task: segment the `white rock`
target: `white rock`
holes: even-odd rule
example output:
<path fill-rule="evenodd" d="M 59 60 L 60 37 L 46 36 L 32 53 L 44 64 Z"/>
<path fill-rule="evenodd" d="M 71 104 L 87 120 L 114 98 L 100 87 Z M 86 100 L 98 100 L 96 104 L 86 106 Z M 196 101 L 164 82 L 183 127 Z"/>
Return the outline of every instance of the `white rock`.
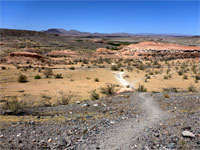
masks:
<path fill-rule="evenodd" d="M 98 107 L 98 104 L 93 104 L 94 107 Z"/>
<path fill-rule="evenodd" d="M 19 137 L 21 136 L 21 133 L 20 133 L 16 136 Z"/>
<path fill-rule="evenodd" d="M 88 104 L 86 103 L 81 106 L 84 107 L 88 106 Z"/>
<path fill-rule="evenodd" d="M 196 136 L 191 132 L 189 131 L 183 131 L 182 134 L 184 137 L 192 137 L 192 138 Z"/>
<path fill-rule="evenodd" d="M 115 122 L 114 121 L 110 121 L 110 124 L 115 124 Z"/>
<path fill-rule="evenodd" d="M 48 140 L 49 143 L 53 141 L 52 140 L 51 138 L 49 139 Z"/>
<path fill-rule="evenodd" d="M 76 101 L 76 104 L 80 104 L 80 101 Z"/>
<path fill-rule="evenodd" d="M 0 134 L 0 138 L 3 138 L 5 136 L 1 135 Z"/>

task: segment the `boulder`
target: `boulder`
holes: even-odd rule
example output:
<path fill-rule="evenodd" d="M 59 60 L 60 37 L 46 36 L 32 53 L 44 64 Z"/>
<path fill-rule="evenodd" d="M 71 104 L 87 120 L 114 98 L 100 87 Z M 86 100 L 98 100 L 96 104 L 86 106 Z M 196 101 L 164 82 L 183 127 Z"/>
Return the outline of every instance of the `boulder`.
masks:
<path fill-rule="evenodd" d="M 195 136 L 192 132 L 188 131 L 183 131 L 182 134 L 183 137 L 189 137 L 194 138 Z"/>

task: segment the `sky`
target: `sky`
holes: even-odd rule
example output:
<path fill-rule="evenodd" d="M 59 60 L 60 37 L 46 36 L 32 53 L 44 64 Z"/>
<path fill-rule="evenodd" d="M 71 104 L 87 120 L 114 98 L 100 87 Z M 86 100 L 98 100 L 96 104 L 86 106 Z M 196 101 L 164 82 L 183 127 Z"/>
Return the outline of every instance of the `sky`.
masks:
<path fill-rule="evenodd" d="M 199 35 L 200 35 L 200 3 L 198 0 L 176 1 L 171 0 L 165 1 L 158 0 L 156 1 L 96 1 L 63 1 L 49 1 L 45 0 L 41 1 L 17 1 L 19 0 L 11 1 L 0 0 L 0 28 L 35 30 L 39 31 L 51 28 L 62 28 L 67 30 L 74 29 L 81 31 L 88 32 L 113 33 L 122 32 L 137 34 L 137 33 L 170 34 Z"/>

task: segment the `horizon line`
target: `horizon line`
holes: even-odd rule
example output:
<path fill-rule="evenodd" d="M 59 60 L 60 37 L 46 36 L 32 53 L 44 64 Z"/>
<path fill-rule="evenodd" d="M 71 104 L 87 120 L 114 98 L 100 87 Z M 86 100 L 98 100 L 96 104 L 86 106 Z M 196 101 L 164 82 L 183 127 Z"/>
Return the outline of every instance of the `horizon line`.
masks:
<path fill-rule="evenodd" d="M 51 28 L 39 30 L 29 29 L 22 29 L 12 28 L 8 28 L 0 27 L 0 29 L 16 30 L 20 30 L 31 31 L 41 32 L 46 31 L 50 29 L 63 29 L 67 31 L 74 30 L 81 32 L 87 32 L 93 34 L 97 33 L 102 34 L 119 34 L 121 33 L 133 35 L 161 35 L 176 36 L 200 36 L 200 34 L 192 34 L 176 33 L 143 33 L 139 32 L 141 33 L 137 33 L 121 32 L 114 32 L 110 33 L 96 32 L 83 31 L 75 29 L 69 29 L 69 30 L 62 28 Z"/>

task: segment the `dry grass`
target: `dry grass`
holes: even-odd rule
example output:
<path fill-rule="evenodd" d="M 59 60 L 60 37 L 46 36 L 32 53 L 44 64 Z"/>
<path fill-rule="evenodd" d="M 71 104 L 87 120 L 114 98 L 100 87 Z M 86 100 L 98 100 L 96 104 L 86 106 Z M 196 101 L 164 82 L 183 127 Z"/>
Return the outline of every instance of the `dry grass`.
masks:
<path fill-rule="evenodd" d="M 28 69 L 26 70 L 28 71 L 21 71 L 15 67 L 10 65 L 5 65 L 11 69 L 7 70 L 0 70 L 1 93 L 1 96 L 17 96 L 22 98 L 22 100 L 25 95 L 32 95 L 35 100 L 40 100 L 41 95 L 46 95 L 50 96 L 52 101 L 57 100 L 60 96 L 59 92 L 62 91 L 67 91 L 65 92 L 72 91 L 76 96 L 76 98 L 71 101 L 90 99 L 90 94 L 92 90 L 97 90 L 97 93 L 100 87 L 104 87 L 107 83 L 117 84 L 117 82 L 110 70 L 108 69 L 100 68 L 102 69 L 78 69 L 74 70 L 64 69 L 53 69 L 53 73 L 56 74 L 62 74 L 63 78 L 58 80 L 52 77 L 50 78 L 45 78 L 45 77 L 42 72 L 38 72 L 38 70 Z M 19 83 L 18 84 L 17 79 L 20 73 L 22 73 L 26 75 L 28 79 L 29 82 L 25 83 Z M 43 78 L 39 80 L 34 79 L 35 75 L 39 75 Z M 94 78 L 98 78 L 100 82 L 94 82 Z"/>
<path fill-rule="evenodd" d="M 190 70 L 186 73 L 184 74 L 188 76 L 188 79 L 186 80 L 183 79 L 183 76 L 178 75 L 177 71 L 174 65 L 169 68 L 171 69 L 169 73 L 171 76 L 171 78 L 165 79 L 164 80 L 164 76 L 166 76 L 166 73 L 168 69 L 167 67 L 168 66 L 163 63 L 162 62 L 163 69 L 161 75 L 160 73 L 156 74 L 150 75 L 150 73 L 146 73 L 146 70 L 141 70 L 133 69 L 133 71 L 131 72 L 126 71 L 126 74 L 130 76 L 130 78 L 125 78 L 136 88 L 140 87 L 139 86 L 139 84 L 141 84 L 145 86 L 149 92 L 156 91 L 162 92 L 164 88 L 176 88 L 180 90 L 178 91 L 188 91 L 188 87 L 191 85 L 193 85 L 196 87 L 197 91 L 200 91 L 200 83 L 195 83 L 195 79 L 194 77 L 195 75 L 192 70 L 191 72 L 192 65 L 188 65 L 188 67 Z M 145 78 L 146 80 L 145 74 L 148 74 L 150 77 L 151 78 L 146 81 L 148 82 L 145 82 Z M 161 71 L 161 69 L 153 69 L 154 72 Z M 181 63 L 188 61 L 186 60 L 180 60 Z M 151 71 L 152 71 L 152 69 L 148 69 Z M 178 65 L 179 67 L 181 66 L 179 65 Z"/>

